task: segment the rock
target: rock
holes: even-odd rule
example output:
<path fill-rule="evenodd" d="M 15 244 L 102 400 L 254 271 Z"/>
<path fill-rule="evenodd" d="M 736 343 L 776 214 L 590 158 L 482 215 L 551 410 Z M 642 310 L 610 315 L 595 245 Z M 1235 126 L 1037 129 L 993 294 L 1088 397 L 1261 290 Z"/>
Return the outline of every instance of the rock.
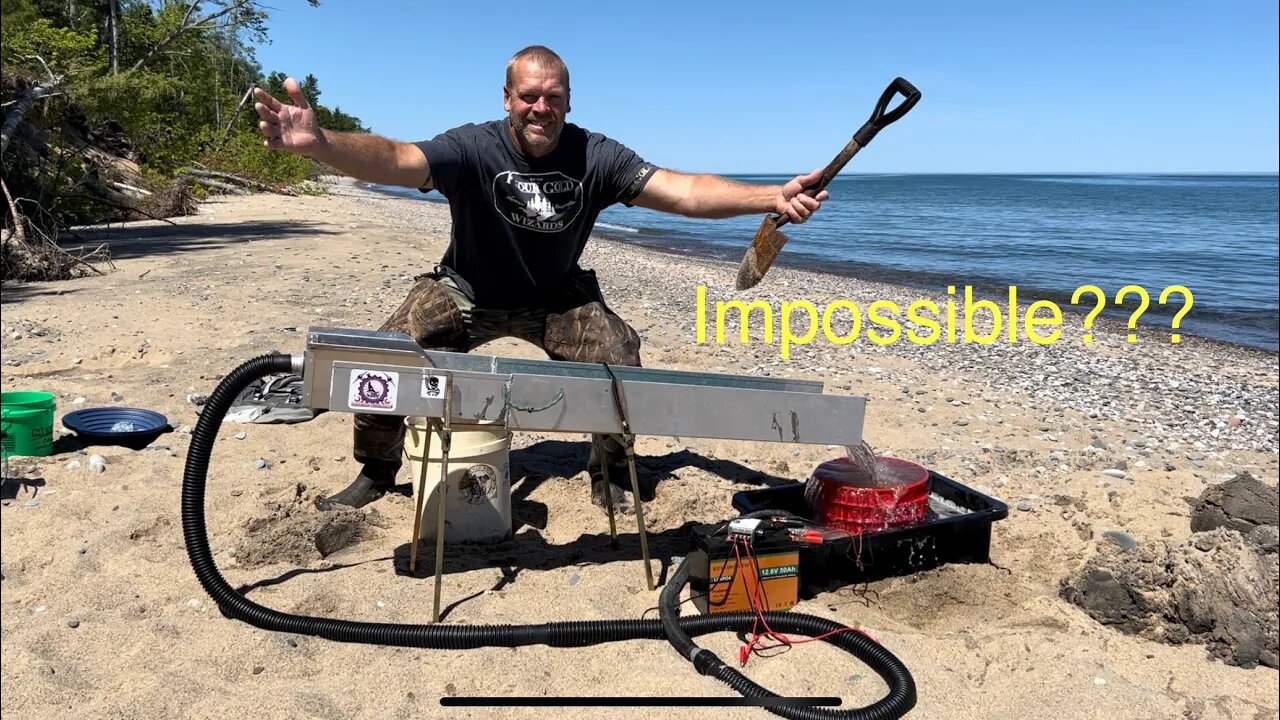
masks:
<path fill-rule="evenodd" d="M 1266 525 L 1260 525 L 1255 528 L 1246 536 L 1246 540 L 1264 554 L 1276 554 L 1280 549 L 1280 530 L 1276 526 Z"/>
<path fill-rule="evenodd" d="M 24 507 L 30 508 L 34 508 L 39 506 L 40 502 L 34 499 L 30 499 L 24 503 Z"/>
<path fill-rule="evenodd" d="M 1125 550 L 1132 550 L 1138 547 L 1137 541 L 1127 533 L 1121 531 L 1109 530 L 1102 533 L 1104 539 L 1110 540 Z"/>
<path fill-rule="evenodd" d="M 72 460 L 65 466 L 67 470 L 76 470 L 80 469 L 81 465 L 80 460 Z"/>
<path fill-rule="evenodd" d="M 104 473 L 106 469 L 107 461 L 105 457 L 96 454 L 89 457 L 89 466 L 91 470 L 96 473 Z"/>
<path fill-rule="evenodd" d="M 1101 471 L 1103 475 L 1119 479 L 1123 479 L 1127 476 L 1124 470 L 1116 468 L 1112 468 Z"/>
<path fill-rule="evenodd" d="M 71 619 L 67 621 L 67 626 L 73 629 L 80 627 L 80 621 L 75 619 Z"/>
<path fill-rule="evenodd" d="M 1026 501 L 1017 503 L 1016 507 L 1019 511 L 1026 512 L 1032 510 L 1032 505 Z"/>
<path fill-rule="evenodd" d="M 265 459 L 260 458 L 254 461 L 254 465 L 255 469 L 259 470 L 263 470 L 267 469 L 269 465 Z"/>
<path fill-rule="evenodd" d="M 261 674 L 266 669 L 262 666 L 255 666 L 252 671 L 254 675 Z"/>
<path fill-rule="evenodd" d="M 1200 496 L 1191 513 L 1191 532 L 1201 532 L 1220 527 L 1227 527 L 1247 536 L 1253 529 L 1261 525 L 1280 526 L 1280 508 L 1276 490 L 1265 485 L 1246 471 L 1223 483 L 1207 488 Z"/>
<path fill-rule="evenodd" d="M 243 440 L 247 437 L 247 433 L 243 431 L 236 433 L 234 437 L 238 440 Z"/>
<path fill-rule="evenodd" d="M 115 402 L 119 402 L 124 400 L 124 396 L 114 391 L 110 395 L 111 401 Z"/>
<path fill-rule="evenodd" d="M 74 405 L 83 404 L 88 401 L 85 397 L 81 396 L 73 399 L 72 404 Z"/>

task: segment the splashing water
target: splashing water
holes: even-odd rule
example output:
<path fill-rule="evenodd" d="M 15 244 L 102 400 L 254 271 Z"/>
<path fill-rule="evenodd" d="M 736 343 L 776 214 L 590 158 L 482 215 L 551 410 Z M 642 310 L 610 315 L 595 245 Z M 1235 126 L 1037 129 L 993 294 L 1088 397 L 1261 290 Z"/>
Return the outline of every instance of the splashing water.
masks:
<path fill-rule="evenodd" d="M 849 465 L 846 476 L 841 479 L 851 484 L 866 486 L 876 485 L 877 475 L 877 461 L 872 447 L 864 440 L 858 447 L 846 446 L 846 453 Z"/>

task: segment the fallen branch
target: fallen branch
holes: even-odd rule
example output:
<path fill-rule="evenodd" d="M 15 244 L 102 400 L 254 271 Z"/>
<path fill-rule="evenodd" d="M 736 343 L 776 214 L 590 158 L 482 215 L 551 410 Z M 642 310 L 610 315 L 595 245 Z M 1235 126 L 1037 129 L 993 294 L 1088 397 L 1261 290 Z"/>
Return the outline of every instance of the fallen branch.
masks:
<path fill-rule="evenodd" d="M 24 226 L 25 221 L 23 216 L 19 212 L 6 184 L 0 178 L 0 187 L 9 206 L 14 227 L 13 233 L 18 242 L 26 246 L 27 242 Z"/>
<path fill-rule="evenodd" d="M 139 198 L 151 195 L 151 191 L 133 186 L 125 183 L 112 181 L 111 185 L 116 188 L 132 193 L 136 193 Z"/>
<path fill-rule="evenodd" d="M 161 221 L 176 226 L 176 223 L 166 218 L 157 216 L 132 205 L 122 205 L 107 199 L 98 195 L 86 194 L 66 194 L 65 197 L 89 200 L 95 202 L 120 210 L 128 212 L 136 212 L 154 220 Z"/>
<path fill-rule="evenodd" d="M 4 152 L 7 148 L 13 133 L 31 105 L 43 98 L 59 94 L 59 86 L 54 83 L 41 83 L 28 88 L 16 102 L 15 106 L 5 117 L 3 125 L 0 129 L 0 153 Z"/>
<path fill-rule="evenodd" d="M 181 174 L 196 178 L 224 180 L 235 183 L 261 191 L 296 196 L 293 191 L 286 189 L 279 190 L 260 182 L 229 173 L 199 169 L 188 167 L 183 170 Z"/>
<path fill-rule="evenodd" d="M 101 245 L 91 253 L 79 257 L 59 246 L 53 237 L 43 231 L 38 222 L 31 221 L 19 212 L 6 184 L 0 179 L 0 184 L 14 220 L 14 230 L 11 235 L 6 227 L 3 242 L 5 279 L 34 280 L 43 281 L 64 279 L 75 276 L 69 270 L 77 265 L 99 275 L 105 274 L 87 261 L 101 255 L 110 263 L 107 245 Z M 37 212 L 49 213 L 37 205 Z"/>
<path fill-rule="evenodd" d="M 227 183 L 184 173 L 192 182 L 211 188 L 223 190 L 235 194 L 245 195 L 249 192 L 241 187 Z"/>
<path fill-rule="evenodd" d="M 62 249 L 54 245 L 55 248 L 74 264 L 82 265 L 89 270 L 101 276 L 105 276 L 105 273 L 92 265 L 83 258 L 74 256 Z M 98 252 L 96 250 L 95 253 L 91 253 L 90 257 Z M 115 269 L 113 263 L 111 268 Z"/>

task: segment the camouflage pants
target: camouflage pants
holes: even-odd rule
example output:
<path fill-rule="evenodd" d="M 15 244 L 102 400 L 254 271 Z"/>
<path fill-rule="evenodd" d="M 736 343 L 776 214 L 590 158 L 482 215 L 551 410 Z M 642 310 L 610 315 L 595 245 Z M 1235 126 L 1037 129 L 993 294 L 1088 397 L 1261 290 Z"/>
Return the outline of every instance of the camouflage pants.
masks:
<path fill-rule="evenodd" d="M 640 341 L 638 333 L 606 306 L 593 271 L 581 271 L 547 307 L 516 310 L 494 310 L 475 307 L 466 282 L 442 267 L 419 277 L 405 299 L 379 330 L 408 333 L 423 349 L 466 352 L 494 339 L 515 337 L 541 347 L 552 360 L 608 363 L 613 365 L 640 366 Z M 360 463 L 375 460 L 399 467 L 406 433 L 402 417 L 355 413 L 353 457 Z M 598 434 L 591 436 L 596 450 L 612 465 L 621 464 L 623 449 L 620 436 Z"/>

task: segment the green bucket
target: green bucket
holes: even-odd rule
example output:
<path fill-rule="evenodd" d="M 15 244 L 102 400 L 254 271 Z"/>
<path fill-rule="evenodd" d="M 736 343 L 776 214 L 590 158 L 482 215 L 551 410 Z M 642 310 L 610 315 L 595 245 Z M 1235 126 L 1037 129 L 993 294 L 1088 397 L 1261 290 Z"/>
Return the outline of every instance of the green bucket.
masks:
<path fill-rule="evenodd" d="M 52 454 L 53 444 L 53 426 L 55 407 L 55 395 L 44 391 L 6 391 L 0 394 L 0 418 L 3 430 L 3 456 L 47 456 Z"/>

